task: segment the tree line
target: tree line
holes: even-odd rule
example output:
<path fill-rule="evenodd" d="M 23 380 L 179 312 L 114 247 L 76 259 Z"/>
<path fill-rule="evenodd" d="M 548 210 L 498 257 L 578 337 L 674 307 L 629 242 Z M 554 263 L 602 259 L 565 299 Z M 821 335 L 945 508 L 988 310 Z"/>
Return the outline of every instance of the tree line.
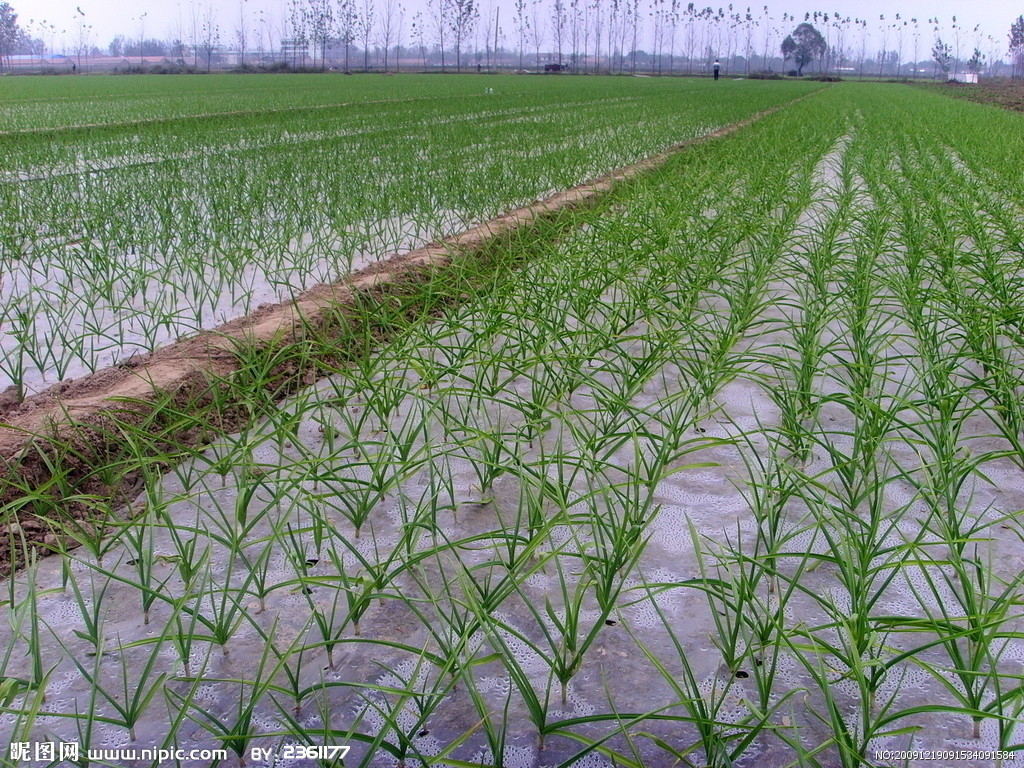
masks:
<path fill-rule="evenodd" d="M 1024 15 L 1011 24 L 1008 44 L 976 27 L 968 30 L 956 20 L 905 18 L 898 13 L 869 20 L 826 12 L 807 13 L 801 20 L 785 12 L 777 19 L 765 4 L 760 10 L 705 6 L 679 0 L 511 0 L 511 7 L 481 6 L 480 0 L 427 0 L 425 9 L 410 13 L 401 0 L 286 0 L 276 17 L 264 12 L 249 13 L 244 0 L 240 0 L 235 18 L 221 18 L 211 6 L 192 6 L 191 17 L 180 20 L 171 40 L 160 40 L 144 34 L 145 13 L 140 15 L 138 36 L 117 35 L 104 50 L 112 57 L 159 57 L 208 69 L 229 50 L 234 65 L 258 65 L 273 60 L 299 67 L 390 70 L 411 62 L 426 68 L 451 69 L 509 67 L 525 69 L 551 62 L 577 71 L 691 74 L 706 71 L 717 58 L 725 74 L 742 75 L 780 70 L 802 75 L 808 72 L 904 77 L 937 76 L 950 70 L 998 74 L 1004 53 L 1009 53 L 1013 76 L 1024 76 Z M 0 62 L 17 53 L 53 52 L 54 24 L 40 23 L 37 38 L 23 31 L 9 2 L 0 2 Z M 61 33 L 62 45 L 71 37 L 71 55 L 101 55 L 81 8 Z M 43 44 L 47 27 L 51 34 L 50 45 Z"/>

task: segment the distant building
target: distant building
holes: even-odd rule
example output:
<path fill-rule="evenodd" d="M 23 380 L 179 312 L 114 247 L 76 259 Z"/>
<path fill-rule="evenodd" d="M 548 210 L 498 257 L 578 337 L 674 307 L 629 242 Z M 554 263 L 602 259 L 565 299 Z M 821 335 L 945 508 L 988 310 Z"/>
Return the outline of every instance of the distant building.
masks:
<path fill-rule="evenodd" d="M 283 60 L 290 63 L 294 61 L 300 63 L 310 58 L 310 47 L 308 41 L 293 38 L 291 39 L 281 39 L 280 55 Z"/>

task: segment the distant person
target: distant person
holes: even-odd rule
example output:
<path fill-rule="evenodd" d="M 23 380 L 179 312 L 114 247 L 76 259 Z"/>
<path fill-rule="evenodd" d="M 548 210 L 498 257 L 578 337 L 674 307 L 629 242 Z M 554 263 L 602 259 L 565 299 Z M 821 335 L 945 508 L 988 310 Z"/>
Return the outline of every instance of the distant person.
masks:
<path fill-rule="evenodd" d="M 716 59 L 713 64 L 713 76 L 715 81 L 719 80 L 720 68 L 720 63 L 718 59 Z"/>

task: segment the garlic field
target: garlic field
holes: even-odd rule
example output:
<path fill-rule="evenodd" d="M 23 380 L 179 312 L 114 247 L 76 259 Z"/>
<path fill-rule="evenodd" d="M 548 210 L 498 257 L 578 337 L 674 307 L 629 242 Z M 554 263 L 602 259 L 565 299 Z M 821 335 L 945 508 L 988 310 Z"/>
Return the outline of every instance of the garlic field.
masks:
<path fill-rule="evenodd" d="M 731 135 L 691 145 L 589 204 L 465 254 L 403 293 L 363 291 L 350 324 L 273 348 L 239 347 L 246 377 L 223 383 L 203 407 L 164 414 L 192 442 L 154 435 L 156 422 L 111 418 L 105 439 L 126 445 L 124 457 L 89 470 L 110 489 L 136 479 L 126 509 L 55 463 L 46 483 L 21 482 L 3 508 L 13 548 L 28 519 L 47 521 L 49 556 L 23 544 L 24 567 L 0 589 L 0 744 L 80 744 L 79 765 L 165 765 L 150 755 L 113 760 L 99 750 L 226 750 L 200 764 L 276 766 L 800 766 L 1013 765 L 1024 756 L 1024 524 L 1024 271 L 1024 116 L 899 85 L 464 77 L 459 98 L 431 94 L 362 106 L 230 119 L 200 139 L 177 118 L 80 136 L 6 137 L 4 202 L 25 214 L 3 224 L 4 277 L 6 352 L 28 348 L 21 315 L 83 335 L 65 296 L 95 289 L 90 312 L 128 304 L 175 335 L 235 287 L 231 312 L 245 312 L 245 270 L 279 275 L 280 297 L 374 259 L 776 106 Z M 310 387 L 285 389 L 278 377 L 311 356 L 341 361 Z M 249 425 L 240 431 L 219 424 L 228 403 L 243 409 Z M 91 519 L 65 514 L 71 503 L 91 509 Z M 111 349 L 129 348 L 130 337 L 112 332 Z M 192 305 L 188 278 L 208 291 Z M 69 337 L 52 349 L 84 349 Z"/>
<path fill-rule="evenodd" d="M 142 93 L 115 81 L 106 95 L 93 93 L 106 78 L 73 80 L 58 99 L 50 82 L 30 79 L 13 84 L 28 92 L 0 104 L 3 126 L 0 168 L 0 390 L 13 386 L 18 399 L 59 382 L 110 366 L 186 335 L 213 327 L 395 253 L 405 251 L 751 115 L 811 90 L 806 83 L 760 91 L 740 83 L 729 100 L 718 97 L 703 83 L 546 80 L 484 77 L 425 82 L 415 77 L 374 78 L 382 87 L 372 92 L 365 79 L 301 76 L 294 78 L 225 77 L 124 80 Z"/>

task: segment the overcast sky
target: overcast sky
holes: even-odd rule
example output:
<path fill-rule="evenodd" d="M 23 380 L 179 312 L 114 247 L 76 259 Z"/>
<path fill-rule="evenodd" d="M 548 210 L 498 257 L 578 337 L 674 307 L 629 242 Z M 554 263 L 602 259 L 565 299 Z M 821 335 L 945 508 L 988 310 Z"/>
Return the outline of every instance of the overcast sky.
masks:
<path fill-rule="evenodd" d="M 92 26 L 92 42 L 103 49 L 117 33 L 137 39 L 143 31 L 146 38 L 172 39 L 191 27 L 193 14 L 204 17 L 207 8 L 214 8 L 224 43 L 233 39 L 232 31 L 238 26 L 240 3 L 244 3 L 251 30 L 261 17 L 270 36 L 280 37 L 280 29 L 288 8 L 287 0 L 142 0 L 117 2 L 113 0 L 9 0 L 19 17 L 20 24 L 57 51 L 73 49 L 80 19 Z M 927 58 L 934 32 L 926 19 L 938 17 L 942 36 L 951 43 L 953 18 L 957 16 L 965 59 L 975 42 L 975 27 L 980 26 L 982 50 L 987 53 L 996 50 L 1004 57 L 1010 24 L 1024 9 L 1024 1 L 1018 7 L 1001 0 L 926 0 L 824 0 L 820 5 L 808 0 L 787 0 L 783 3 L 768 2 L 769 13 L 780 25 L 783 12 L 802 20 L 805 13 L 817 10 L 868 20 L 876 30 L 882 13 L 889 23 L 898 12 L 903 19 L 918 18 L 921 25 L 921 58 Z M 501 24 L 505 38 L 503 45 L 514 48 L 515 38 L 512 16 L 513 0 L 478 0 L 481 9 L 501 6 Z M 426 0 L 399 0 L 406 8 L 406 28 L 415 11 L 424 9 Z M 751 11 L 757 17 L 763 12 L 764 0 L 751 3 Z M 701 0 L 694 5 L 718 7 L 727 3 Z M 742 2 L 734 2 L 734 11 L 745 11 L 747 6 Z M 40 25 L 44 19 L 48 28 L 44 31 Z M 551 0 L 540 0 L 547 6 Z"/>

